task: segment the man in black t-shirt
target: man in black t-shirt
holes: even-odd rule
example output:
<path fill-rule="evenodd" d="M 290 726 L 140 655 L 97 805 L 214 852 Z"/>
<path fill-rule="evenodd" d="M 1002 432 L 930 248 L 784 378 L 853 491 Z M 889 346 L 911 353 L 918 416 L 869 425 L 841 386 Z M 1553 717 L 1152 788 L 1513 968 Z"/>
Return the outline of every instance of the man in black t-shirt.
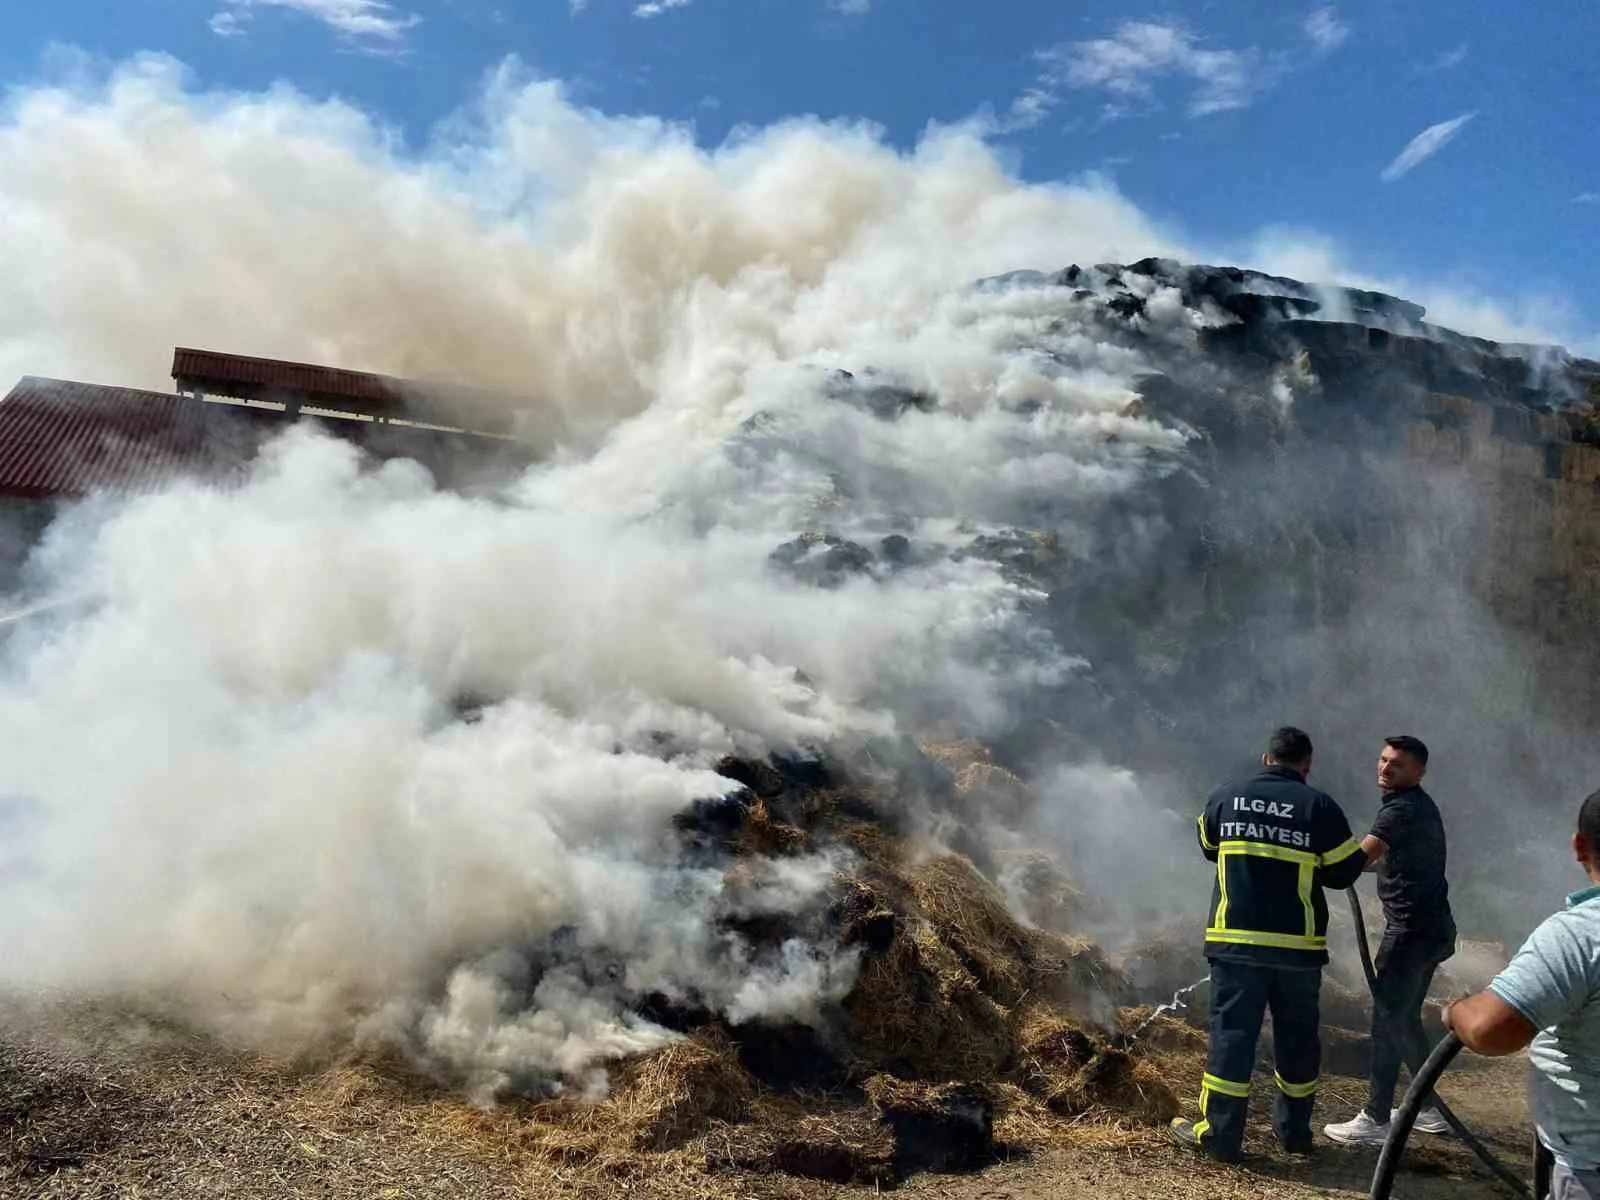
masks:
<path fill-rule="evenodd" d="M 1428 748 L 1414 736 L 1386 738 L 1377 768 L 1382 802 L 1369 834 L 1361 841 L 1371 869 L 1377 870 L 1377 889 L 1387 925 L 1376 959 L 1368 1106 L 1351 1121 L 1325 1127 L 1324 1133 L 1333 1141 L 1356 1145 L 1381 1145 L 1387 1137 L 1400 1070 L 1406 1056 L 1427 1054 L 1429 1047 L 1420 1014 L 1435 970 L 1455 952 L 1456 929 L 1448 900 L 1446 837 L 1438 806 L 1420 785 L 1428 762 Z M 1415 1129 L 1432 1134 L 1449 1131 L 1444 1119 L 1430 1106 L 1419 1116 Z"/>

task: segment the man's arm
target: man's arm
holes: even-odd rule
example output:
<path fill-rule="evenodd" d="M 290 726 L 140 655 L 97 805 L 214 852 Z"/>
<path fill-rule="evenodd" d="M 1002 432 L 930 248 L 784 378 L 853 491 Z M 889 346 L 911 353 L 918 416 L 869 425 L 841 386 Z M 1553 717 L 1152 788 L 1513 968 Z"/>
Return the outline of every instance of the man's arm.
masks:
<path fill-rule="evenodd" d="M 1484 1056 L 1501 1056 L 1524 1050 L 1531 1042 L 1538 1031 L 1527 1017 L 1491 990 L 1487 990 L 1445 1006 L 1441 1018 L 1445 1028 L 1455 1033 L 1469 1050 Z"/>
<path fill-rule="evenodd" d="M 1366 860 L 1362 846 L 1355 841 L 1344 813 L 1337 803 L 1328 797 L 1323 797 L 1313 815 L 1313 848 L 1318 853 L 1322 887 L 1334 889 L 1343 889 L 1352 886 L 1362 873 Z"/>
<path fill-rule="evenodd" d="M 1589 1004 L 1592 996 L 1590 940 L 1567 912 L 1559 913 L 1547 919 L 1534 931 L 1505 968 L 1484 991 L 1448 1006 L 1443 1015 L 1444 1025 L 1455 1032 L 1467 1048 L 1484 1055 L 1506 1055 L 1526 1048 L 1539 1030 L 1553 1027 Z"/>
<path fill-rule="evenodd" d="M 1360 847 L 1366 857 L 1365 871 L 1370 872 L 1375 871 L 1389 850 L 1388 844 L 1374 833 L 1369 833 L 1360 841 Z"/>

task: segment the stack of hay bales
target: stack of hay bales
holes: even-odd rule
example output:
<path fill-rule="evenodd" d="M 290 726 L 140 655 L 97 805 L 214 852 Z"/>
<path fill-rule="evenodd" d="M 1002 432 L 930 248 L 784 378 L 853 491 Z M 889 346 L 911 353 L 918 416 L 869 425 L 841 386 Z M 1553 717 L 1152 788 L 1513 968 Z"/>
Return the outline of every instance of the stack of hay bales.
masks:
<path fill-rule="evenodd" d="M 515 1102 L 498 1116 L 483 1114 L 476 1125 L 516 1139 L 519 1151 L 571 1171 L 616 1175 L 669 1169 L 775 1172 L 839 1182 L 886 1184 L 917 1170 L 966 1170 L 992 1160 L 1000 1143 L 1025 1147 L 1060 1140 L 1068 1128 L 1154 1128 L 1179 1111 L 1177 1101 L 1139 1049 L 1114 1046 L 1117 1005 L 1130 998 L 1126 981 L 1095 945 L 1017 917 L 1002 892 L 970 858 L 954 853 L 915 854 L 889 810 L 894 798 L 832 779 L 803 781 L 763 763 L 726 764 L 748 793 L 696 815 L 684 828 L 697 854 L 722 856 L 733 889 L 756 861 L 841 846 L 852 852 L 833 885 L 827 932 L 860 957 L 853 989 L 813 1027 L 733 1026 L 710 1012 L 689 1015 L 682 1041 L 614 1065 L 609 1097 Z M 824 1085 L 802 1075 L 775 1079 L 772 1072 L 814 1052 L 837 1063 L 837 1076 Z M 1063 895 L 1076 895 L 1061 865 L 1034 850 L 1023 865 L 1036 878 L 1057 880 Z M 969 789 L 1012 787 L 991 763 L 973 761 Z M 780 920 L 772 931 L 740 929 L 745 938 L 791 936 Z"/>

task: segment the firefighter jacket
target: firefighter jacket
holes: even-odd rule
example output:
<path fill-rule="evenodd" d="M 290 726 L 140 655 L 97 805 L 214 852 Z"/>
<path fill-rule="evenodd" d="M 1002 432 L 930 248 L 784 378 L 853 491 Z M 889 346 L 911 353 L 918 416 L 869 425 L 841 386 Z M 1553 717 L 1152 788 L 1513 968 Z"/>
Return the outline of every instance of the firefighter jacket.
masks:
<path fill-rule="evenodd" d="M 1217 864 L 1205 946 L 1208 958 L 1281 967 L 1320 967 L 1328 962 L 1326 947 L 1328 913 L 1324 888 L 1346 889 L 1358 880 L 1367 858 L 1353 837 L 1345 814 L 1330 796 L 1309 786 L 1300 772 L 1276 764 L 1242 785 L 1223 786 L 1210 797 L 1197 823 L 1202 853 Z"/>

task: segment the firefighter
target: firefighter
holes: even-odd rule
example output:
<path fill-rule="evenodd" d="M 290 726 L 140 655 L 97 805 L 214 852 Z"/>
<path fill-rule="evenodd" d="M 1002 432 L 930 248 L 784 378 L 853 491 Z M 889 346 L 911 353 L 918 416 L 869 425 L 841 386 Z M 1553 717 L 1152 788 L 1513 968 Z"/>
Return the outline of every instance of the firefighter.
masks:
<path fill-rule="evenodd" d="M 1195 1123 L 1175 1119 L 1170 1130 L 1176 1143 L 1223 1163 L 1240 1159 L 1252 1068 L 1264 1013 L 1272 1013 L 1276 1090 L 1273 1132 L 1289 1153 L 1308 1153 L 1312 1145 L 1311 1119 L 1320 1065 L 1319 997 L 1322 968 L 1326 965 L 1327 906 L 1322 890 L 1346 888 L 1357 881 L 1367 861 L 1341 808 L 1330 796 L 1307 785 L 1313 754 L 1312 740 L 1301 730 L 1287 726 L 1272 734 L 1261 773 L 1242 785 L 1221 787 L 1211 796 L 1197 822 L 1201 852 L 1217 866 L 1204 946 L 1211 970 L 1209 1051 Z"/>

